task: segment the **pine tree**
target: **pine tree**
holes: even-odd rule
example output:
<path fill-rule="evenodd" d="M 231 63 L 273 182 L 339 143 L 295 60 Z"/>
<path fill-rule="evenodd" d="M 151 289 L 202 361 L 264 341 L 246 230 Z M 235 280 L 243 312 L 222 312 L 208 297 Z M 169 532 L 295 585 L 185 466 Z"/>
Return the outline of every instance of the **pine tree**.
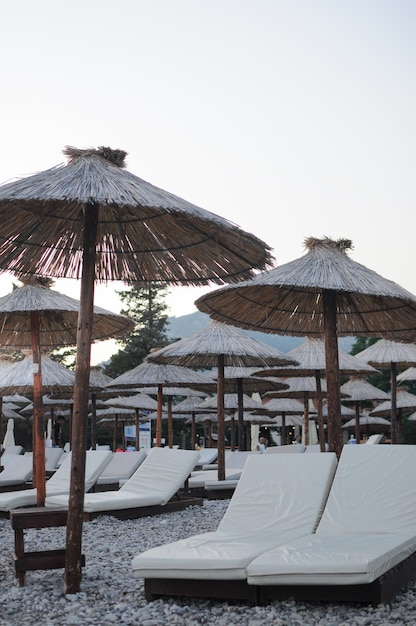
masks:
<path fill-rule="evenodd" d="M 122 349 L 112 356 L 109 362 L 105 367 L 105 373 L 111 377 L 115 377 L 139 365 L 152 349 L 162 347 L 173 341 L 167 335 L 168 320 L 166 299 L 168 288 L 165 284 L 152 282 L 145 286 L 133 285 L 127 289 L 117 292 L 123 304 L 121 314 L 128 316 L 135 322 L 135 329 L 117 342 L 122 345 Z"/>

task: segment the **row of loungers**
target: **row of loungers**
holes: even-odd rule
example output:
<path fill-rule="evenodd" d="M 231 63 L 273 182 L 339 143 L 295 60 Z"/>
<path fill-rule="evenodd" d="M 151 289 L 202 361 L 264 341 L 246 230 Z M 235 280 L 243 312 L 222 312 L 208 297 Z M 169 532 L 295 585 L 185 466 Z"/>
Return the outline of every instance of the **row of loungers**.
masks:
<path fill-rule="evenodd" d="M 378 604 L 392 601 L 400 588 L 416 576 L 416 445 L 362 446 L 344 446 L 338 465 L 334 453 L 317 454 L 255 455 L 249 457 L 228 508 L 217 530 L 154 548 L 136 556 L 132 562 L 134 577 L 145 579 L 145 592 L 148 600 L 163 596 L 196 596 L 245 600 L 261 604 L 272 600 L 290 598 L 315 601 L 352 601 Z"/>
<path fill-rule="evenodd" d="M 202 505 L 202 499 L 192 498 L 177 495 L 200 457 L 197 451 L 176 450 L 167 448 L 153 448 L 147 453 L 119 453 L 114 456 L 112 452 L 103 450 L 87 451 L 86 458 L 84 509 L 86 520 L 91 519 L 100 514 L 109 514 L 123 519 L 139 517 L 160 512 L 161 507 L 164 512 L 182 509 L 190 504 Z M 71 460 L 70 455 L 47 482 L 45 506 L 52 508 L 67 508 L 69 499 Z M 36 488 L 0 493 L 0 516 L 9 517 L 10 511 L 24 507 L 36 506 Z M 113 490 L 90 493 L 100 479 L 110 482 L 114 480 L 112 465 L 126 462 L 130 463 L 133 458 L 138 465 L 137 469 L 118 491 Z"/>

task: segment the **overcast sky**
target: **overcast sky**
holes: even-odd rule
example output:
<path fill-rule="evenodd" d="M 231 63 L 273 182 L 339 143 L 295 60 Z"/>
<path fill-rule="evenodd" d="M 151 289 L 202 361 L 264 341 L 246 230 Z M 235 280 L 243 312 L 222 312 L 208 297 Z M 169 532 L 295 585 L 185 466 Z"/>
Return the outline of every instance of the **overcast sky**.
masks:
<path fill-rule="evenodd" d="M 2 4 L 2 35 L 0 42 L 2 73 L 0 183 L 63 163 L 62 149 L 69 144 L 82 148 L 106 145 L 128 151 L 127 169 L 141 177 L 237 224 L 272 245 L 278 265 L 303 255 L 303 241 L 310 236 L 344 237 L 353 240 L 352 258 L 416 293 L 414 208 L 416 132 L 415 50 L 416 4 L 413 0 L 50 0 L 10 0 Z M 193 300 L 207 289 L 176 288 L 169 302 L 173 316 L 194 311 Z M 118 311 L 118 305 L 109 288 L 98 287 L 96 303 Z M 72 281 L 58 281 L 57 288 L 78 298 L 79 286 Z M 0 279 L 1 295 L 10 291 L 10 280 Z"/>

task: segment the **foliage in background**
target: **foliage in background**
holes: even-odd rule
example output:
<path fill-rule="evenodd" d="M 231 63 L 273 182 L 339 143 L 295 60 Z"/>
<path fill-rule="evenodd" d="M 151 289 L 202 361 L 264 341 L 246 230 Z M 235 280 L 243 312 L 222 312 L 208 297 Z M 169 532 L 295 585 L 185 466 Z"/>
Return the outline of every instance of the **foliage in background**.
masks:
<path fill-rule="evenodd" d="M 135 327 L 132 332 L 117 341 L 122 347 L 117 353 L 113 355 L 105 366 L 104 372 L 112 378 L 116 377 L 140 364 L 152 349 L 158 349 L 174 341 L 167 334 L 168 320 L 166 298 L 168 294 L 168 287 L 164 284 L 153 282 L 145 286 L 133 285 L 127 289 L 117 292 L 123 304 L 121 314 L 126 315 L 135 322 Z"/>

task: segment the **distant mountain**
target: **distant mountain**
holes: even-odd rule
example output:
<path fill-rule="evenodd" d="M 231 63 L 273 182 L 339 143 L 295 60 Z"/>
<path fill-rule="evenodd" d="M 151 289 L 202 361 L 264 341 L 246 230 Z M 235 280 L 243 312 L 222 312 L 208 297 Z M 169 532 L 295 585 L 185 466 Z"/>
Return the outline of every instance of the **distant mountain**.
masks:
<path fill-rule="evenodd" d="M 194 313 L 178 317 L 169 317 L 168 320 L 169 325 L 168 330 L 169 337 L 176 338 L 185 338 L 193 335 L 210 324 L 211 319 L 207 314 L 197 311 Z M 303 343 L 305 339 L 303 336 L 299 337 L 295 337 L 264 333 L 241 329 L 243 332 L 257 340 L 267 344 L 285 353 L 289 352 L 296 347 Z M 345 352 L 349 353 L 355 340 L 353 337 L 344 337 L 339 339 L 339 348 Z"/>

